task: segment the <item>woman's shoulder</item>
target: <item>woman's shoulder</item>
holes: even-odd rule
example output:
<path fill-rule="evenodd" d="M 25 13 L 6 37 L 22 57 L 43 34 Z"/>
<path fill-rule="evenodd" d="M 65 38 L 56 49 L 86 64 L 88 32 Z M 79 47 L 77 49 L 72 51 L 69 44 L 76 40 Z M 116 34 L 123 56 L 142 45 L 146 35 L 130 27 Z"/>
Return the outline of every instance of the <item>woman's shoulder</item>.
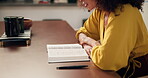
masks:
<path fill-rule="evenodd" d="M 124 6 L 123 4 L 123 9 L 120 11 L 122 11 L 129 14 L 139 14 L 140 12 L 137 7 L 135 7 L 130 4 L 125 4 Z"/>
<path fill-rule="evenodd" d="M 133 5 L 128 4 L 124 4 L 122 7 L 121 9 L 121 7 L 117 8 L 115 13 L 119 16 L 116 16 L 120 18 L 125 18 L 126 19 L 127 18 L 131 20 L 136 20 L 138 16 L 138 19 L 140 15 L 141 17 L 141 14 L 139 10 L 138 9 L 138 8 L 131 6 Z"/>

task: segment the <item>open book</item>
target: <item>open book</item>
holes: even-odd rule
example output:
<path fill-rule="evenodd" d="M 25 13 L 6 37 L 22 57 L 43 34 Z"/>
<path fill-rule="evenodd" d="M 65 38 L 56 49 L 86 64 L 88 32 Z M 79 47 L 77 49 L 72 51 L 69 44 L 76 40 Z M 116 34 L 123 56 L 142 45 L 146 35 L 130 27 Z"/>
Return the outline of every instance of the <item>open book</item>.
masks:
<path fill-rule="evenodd" d="M 77 44 L 57 44 L 53 45 L 47 45 L 48 57 L 48 61 L 49 63 L 62 62 L 73 62 L 84 61 L 88 61 L 91 59 L 89 59 L 87 54 L 84 49 L 83 49 L 81 45 Z"/>

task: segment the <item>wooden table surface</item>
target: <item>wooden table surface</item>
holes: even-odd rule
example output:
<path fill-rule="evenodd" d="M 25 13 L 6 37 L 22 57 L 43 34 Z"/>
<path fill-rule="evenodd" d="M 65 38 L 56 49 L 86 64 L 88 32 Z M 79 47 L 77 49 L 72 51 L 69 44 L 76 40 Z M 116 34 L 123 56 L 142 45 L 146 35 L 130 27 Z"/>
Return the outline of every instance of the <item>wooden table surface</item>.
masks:
<path fill-rule="evenodd" d="M 59 63 L 49 64 L 48 62 L 48 58 L 46 46 L 48 44 L 64 44 L 77 43 L 77 41 L 75 38 L 75 33 L 74 28 L 73 30 L 66 21 L 34 21 L 33 24 L 32 28 L 32 32 L 31 45 L 28 46 L 24 45 L 22 46 L 18 44 L 19 45 L 9 45 L 9 41 L 4 47 L 0 47 L 0 78 L 119 78 L 119 77 L 116 73 L 103 71 L 98 68 L 91 62 L 83 62 L 63 63 Z M 86 69 L 71 69 L 59 70 L 55 68 L 58 66 L 64 66 L 67 65 L 88 65 L 90 66 Z M 2 22 L 0 22 L 0 35 L 2 35 L 4 31 L 4 23 Z"/>

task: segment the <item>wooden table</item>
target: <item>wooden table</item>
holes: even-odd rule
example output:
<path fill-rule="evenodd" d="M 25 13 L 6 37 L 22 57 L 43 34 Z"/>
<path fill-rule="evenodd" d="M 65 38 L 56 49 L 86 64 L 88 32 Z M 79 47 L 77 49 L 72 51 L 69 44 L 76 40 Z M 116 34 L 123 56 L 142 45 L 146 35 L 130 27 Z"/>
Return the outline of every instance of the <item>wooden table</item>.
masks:
<path fill-rule="evenodd" d="M 31 45 L 29 46 L 8 45 L 0 48 L 0 78 L 117 78 L 119 77 L 116 73 L 103 71 L 98 68 L 91 62 L 82 62 L 64 63 L 60 63 L 48 64 L 48 59 L 46 45 L 49 44 L 56 44 L 77 43 L 77 41 L 75 38 L 75 31 L 71 28 L 67 22 L 63 21 L 37 21 L 33 22 L 32 30 L 32 34 Z M 87 69 L 76 69 L 58 70 L 55 68 L 58 66 L 64 66 L 67 65 L 89 65 L 89 68 Z M 0 22 L 0 35 L 2 35 L 4 31 L 4 23 L 2 22 Z"/>

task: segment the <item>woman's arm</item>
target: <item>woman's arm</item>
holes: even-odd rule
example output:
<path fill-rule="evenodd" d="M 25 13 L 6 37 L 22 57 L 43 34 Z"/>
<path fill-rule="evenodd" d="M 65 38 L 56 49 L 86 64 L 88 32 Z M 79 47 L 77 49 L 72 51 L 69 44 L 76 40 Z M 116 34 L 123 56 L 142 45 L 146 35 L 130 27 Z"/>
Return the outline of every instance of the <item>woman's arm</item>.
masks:
<path fill-rule="evenodd" d="M 99 16 L 100 13 L 101 12 L 95 9 L 91 15 L 86 21 L 83 26 L 84 27 L 82 27 L 78 30 L 76 34 L 76 38 L 79 39 L 79 34 L 82 33 L 88 36 L 89 37 L 94 39 L 95 40 L 100 40 L 100 33 L 99 29 L 100 31 L 99 26 L 98 19 L 100 15 Z"/>
<path fill-rule="evenodd" d="M 79 35 L 79 42 L 83 47 L 89 56 L 90 56 L 93 46 L 94 47 L 98 45 L 99 45 L 101 44 L 97 41 L 91 38 L 86 36 L 85 34 L 81 33 Z"/>

